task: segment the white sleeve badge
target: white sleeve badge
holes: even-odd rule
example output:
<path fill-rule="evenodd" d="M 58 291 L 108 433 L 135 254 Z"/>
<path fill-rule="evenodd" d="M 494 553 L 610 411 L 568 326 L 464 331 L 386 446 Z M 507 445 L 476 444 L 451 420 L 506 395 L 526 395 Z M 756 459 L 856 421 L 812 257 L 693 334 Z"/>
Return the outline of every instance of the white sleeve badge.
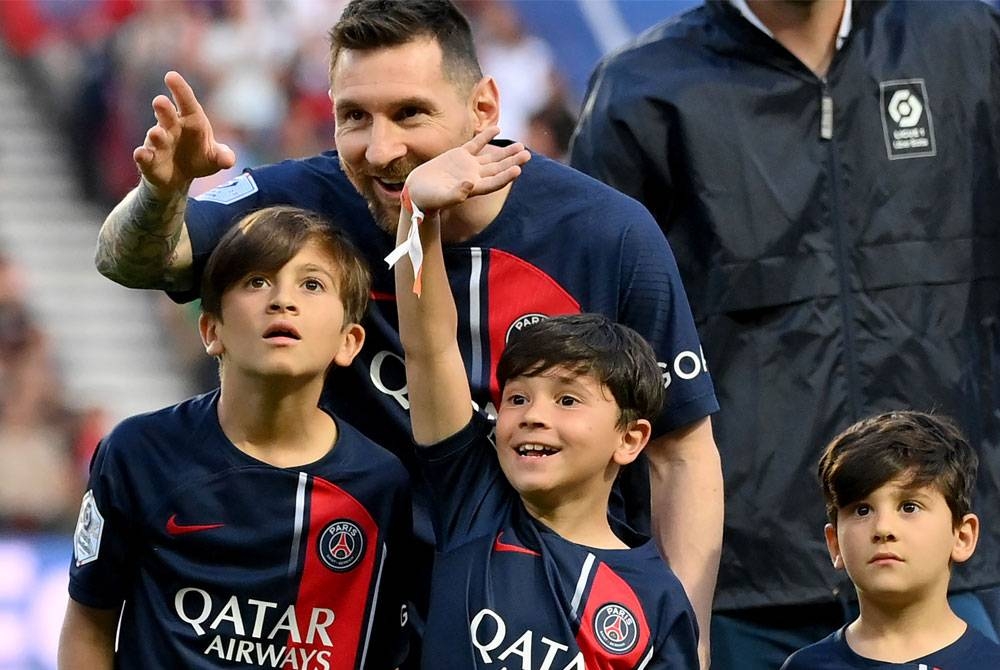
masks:
<path fill-rule="evenodd" d="M 84 495 L 74 535 L 74 555 L 77 567 L 94 561 L 98 558 L 102 533 L 104 524 L 104 520 L 97 506 L 92 490 L 88 490 Z"/>
<path fill-rule="evenodd" d="M 251 174 L 247 172 L 194 198 L 199 201 L 208 201 L 228 205 L 238 201 L 255 193 L 259 190 Z"/>

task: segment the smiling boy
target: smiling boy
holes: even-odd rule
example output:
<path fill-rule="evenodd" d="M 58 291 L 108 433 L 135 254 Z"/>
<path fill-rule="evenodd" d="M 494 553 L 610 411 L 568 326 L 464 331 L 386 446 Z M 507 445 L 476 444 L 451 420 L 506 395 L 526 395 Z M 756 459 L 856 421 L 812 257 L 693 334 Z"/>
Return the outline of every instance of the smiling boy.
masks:
<path fill-rule="evenodd" d="M 957 616 L 947 601 L 952 565 L 968 560 L 974 552 L 979 534 L 979 519 L 970 509 L 978 462 L 977 456 L 950 420 L 918 412 L 893 412 L 869 418 L 848 428 L 828 445 L 818 465 L 829 519 L 824 532 L 834 568 L 846 570 L 858 593 L 859 618 L 825 639 L 791 655 L 782 670 L 849 670 L 857 668 L 971 670 L 1000 667 L 1000 647 Z"/>
<path fill-rule="evenodd" d="M 411 251 L 410 260 L 396 264 L 398 313 L 410 396 L 413 433 L 432 491 L 439 554 L 435 561 L 429 618 L 424 633 L 423 667 L 460 669 L 514 667 L 538 669 L 698 668 L 696 621 L 683 589 L 650 540 L 608 521 L 610 489 L 621 467 L 634 461 L 648 441 L 664 395 L 662 374 L 651 347 L 635 331 L 594 313 L 552 317 L 512 334 L 496 369 L 501 392 L 493 446 L 489 439 L 494 426 L 473 406 L 466 370 L 456 338 L 457 311 L 443 261 L 441 210 L 504 186 L 516 178 L 529 155 L 519 143 L 502 147 L 487 144 L 498 130 L 491 127 L 464 145 L 416 167 L 408 176 L 403 198 L 414 214 L 401 213 L 397 240 Z M 409 238 L 411 225 L 418 225 L 419 235 Z"/>
<path fill-rule="evenodd" d="M 369 295 L 369 272 L 342 230 L 304 210 L 276 206 L 248 215 L 224 237 L 208 261 L 203 281 L 200 329 L 207 353 L 219 359 L 221 388 L 170 408 L 125 420 L 104 439 L 96 454 L 75 537 L 68 609 L 60 642 L 60 670 L 127 668 L 396 668 L 407 649 L 401 580 L 403 552 L 409 541 L 411 507 L 407 475 L 399 460 L 318 405 L 328 368 L 349 365 L 365 341 L 360 321 Z"/>

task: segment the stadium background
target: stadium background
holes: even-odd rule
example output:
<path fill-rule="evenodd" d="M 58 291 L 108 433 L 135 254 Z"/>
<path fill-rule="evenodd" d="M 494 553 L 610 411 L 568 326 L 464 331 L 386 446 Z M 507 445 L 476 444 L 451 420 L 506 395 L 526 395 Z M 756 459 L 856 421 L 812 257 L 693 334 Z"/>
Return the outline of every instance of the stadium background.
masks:
<path fill-rule="evenodd" d="M 55 652 L 65 604 L 71 537 L 90 454 L 101 434 L 124 416 L 173 403 L 214 383 L 214 370 L 198 343 L 191 307 L 177 307 L 157 293 L 126 290 L 99 276 L 92 261 L 97 231 L 107 211 L 137 181 L 131 153 L 153 120 L 148 101 L 163 89 L 162 75 L 176 68 L 190 79 L 214 122 L 218 137 L 238 149 L 238 168 L 329 149 L 333 130 L 326 93 L 326 29 L 334 23 L 345 0 L 0 0 L 0 670 L 49 670 L 55 668 Z M 557 157 L 565 146 L 590 73 L 600 56 L 654 23 L 699 3 L 689 0 L 457 0 L 473 21 L 485 71 L 499 79 L 502 95 L 504 135 L 527 141 L 532 148 Z M 196 182 L 195 191 L 204 191 L 227 177 Z"/>
<path fill-rule="evenodd" d="M 0 650 L 0 670 L 52 670 L 66 598 L 66 568 L 71 555 L 71 534 L 91 452 L 101 434 L 126 415 L 170 404 L 212 384 L 214 372 L 198 345 L 190 308 L 180 308 L 154 293 L 121 289 L 98 275 L 91 262 L 98 228 L 109 208 L 136 182 L 131 153 L 152 121 L 149 103 L 168 69 L 177 69 L 191 79 L 221 138 L 238 149 L 238 168 L 328 149 L 332 130 L 326 97 L 325 30 L 334 23 L 345 0 L 0 0 L 0 387 Z M 697 3 L 690 0 L 521 0 L 509 3 L 475 0 L 461 4 L 474 23 L 485 71 L 498 77 L 503 94 L 503 132 L 556 157 L 564 148 L 590 73 L 600 56 L 651 24 Z M 226 176 L 195 184 L 203 192 Z"/>

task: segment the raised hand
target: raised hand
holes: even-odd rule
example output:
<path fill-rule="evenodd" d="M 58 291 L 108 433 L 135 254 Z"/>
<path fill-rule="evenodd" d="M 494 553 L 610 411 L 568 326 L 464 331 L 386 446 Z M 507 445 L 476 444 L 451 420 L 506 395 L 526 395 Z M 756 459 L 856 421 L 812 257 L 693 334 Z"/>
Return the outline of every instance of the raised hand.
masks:
<path fill-rule="evenodd" d="M 488 144 L 499 132 L 498 126 L 487 127 L 460 147 L 450 150 L 419 166 L 411 172 L 406 181 L 411 201 L 426 212 L 432 212 L 459 204 L 470 197 L 494 192 L 509 184 L 520 175 L 522 165 L 530 159 L 530 154 L 520 142 L 503 147 Z"/>
<path fill-rule="evenodd" d="M 193 179 L 211 174 L 235 165 L 235 154 L 231 148 L 215 140 L 214 133 L 208 118 L 190 86 L 178 72 L 170 71 L 163 78 L 174 100 L 160 94 L 153 99 L 152 104 L 157 123 L 148 130 L 143 145 L 134 150 L 133 157 L 141 173 L 149 184 L 162 194 L 185 192 Z"/>

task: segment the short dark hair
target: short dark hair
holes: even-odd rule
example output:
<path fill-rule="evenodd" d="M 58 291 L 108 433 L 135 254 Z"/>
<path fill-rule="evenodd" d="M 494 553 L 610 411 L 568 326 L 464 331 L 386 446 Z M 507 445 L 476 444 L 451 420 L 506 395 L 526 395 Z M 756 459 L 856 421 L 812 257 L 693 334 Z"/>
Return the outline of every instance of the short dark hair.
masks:
<path fill-rule="evenodd" d="M 849 427 L 831 441 L 820 459 L 818 473 L 826 502 L 827 516 L 831 523 L 836 524 L 838 510 L 859 501 L 886 483 L 901 476 L 906 477 L 905 485 L 916 487 L 931 485 L 941 492 L 952 513 L 953 523 L 956 528 L 970 511 L 979 458 L 954 423 L 949 418 L 915 411 L 895 411 L 867 418 Z"/>
<path fill-rule="evenodd" d="M 331 48 L 330 69 L 331 81 L 338 57 L 343 50 L 366 51 L 397 46 L 422 38 L 434 39 L 441 48 L 443 72 L 454 82 L 471 89 L 483 76 L 476 52 L 471 28 L 467 19 L 450 0 L 352 0 L 345 8 L 339 20 L 329 32 Z"/>
<path fill-rule="evenodd" d="M 201 281 L 201 311 L 222 320 L 222 296 L 229 289 L 252 272 L 275 272 L 283 266 L 308 244 L 316 244 L 334 260 L 338 273 L 338 288 L 347 323 L 359 323 L 367 307 L 371 283 L 369 270 L 362 256 L 343 230 L 317 214 L 306 210 L 287 206 L 274 206 L 255 211 L 245 216 L 222 237 L 209 258 Z"/>
<path fill-rule="evenodd" d="M 618 427 L 623 429 L 637 419 L 654 420 L 661 411 L 665 395 L 663 376 L 652 348 L 638 333 L 599 314 L 577 314 L 552 317 L 513 332 L 498 363 L 497 376 L 501 391 L 510 378 L 536 376 L 557 367 L 582 375 L 591 375 L 610 390 L 619 407 Z"/>

